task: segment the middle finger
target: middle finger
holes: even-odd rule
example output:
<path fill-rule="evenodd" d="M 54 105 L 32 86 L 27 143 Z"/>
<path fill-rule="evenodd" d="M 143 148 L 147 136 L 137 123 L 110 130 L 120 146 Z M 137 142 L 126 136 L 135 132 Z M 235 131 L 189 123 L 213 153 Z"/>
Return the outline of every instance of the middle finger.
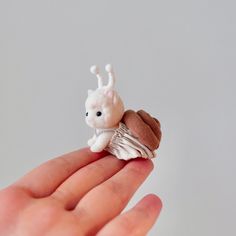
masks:
<path fill-rule="evenodd" d="M 86 193 L 99 184 L 103 182 L 109 178 L 121 169 L 122 169 L 125 164 L 125 162 L 118 159 L 111 155 L 109 155 L 90 164 L 82 168 L 76 172 L 57 188 L 55 192 L 50 196 L 62 202 L 65 207 L 65 209 L 69 210 L 73 209 L 78 202 Z"/>

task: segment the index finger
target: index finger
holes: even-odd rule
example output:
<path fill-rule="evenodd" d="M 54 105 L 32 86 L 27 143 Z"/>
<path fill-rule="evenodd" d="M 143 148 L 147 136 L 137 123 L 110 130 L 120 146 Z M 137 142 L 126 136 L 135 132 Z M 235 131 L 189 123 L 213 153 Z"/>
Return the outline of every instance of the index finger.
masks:
<path fill-rule="evenodd" d="M 107 155 L 107 152 L 103 152 L 97 153 L 91 152 L 89 148 L 85 148 L 69 153 L 48 161 L 37 167 L 24 176 L 13 185 L 25 188 L 25 189 L 29 190 L 32 195 L 37 198 L 44 197 L 48 196 L 55 191 L 55 189 L 69 177 L 79 169 L 86 165 L 103 157 Z"/>

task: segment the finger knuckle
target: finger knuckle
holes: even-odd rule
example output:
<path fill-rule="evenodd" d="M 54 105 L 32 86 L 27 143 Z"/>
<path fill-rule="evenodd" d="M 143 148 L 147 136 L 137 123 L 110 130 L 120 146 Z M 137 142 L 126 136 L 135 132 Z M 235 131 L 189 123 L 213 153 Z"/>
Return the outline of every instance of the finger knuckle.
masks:
<path fill-rule="evenodd" d="M 133 232 L 135 227 L 138 227 L 134 225 L 134 221 L 125 215 L 124 216 L 123 214 L 122 219 L 120 219 L 117 223 L 117 228 L 120 229 L 121 233 L 122 231 L 122 235 L 132 235 Z"/>
<path fill-rule="evenodd" d="M 30 198 L 30 194 L 24 189 L 19 187 L 14 187 L 12 186 L 2 190 L 0 193 L 0 198 L 1 206 L 6 208 L 13 203 L 16 205 L 19 204 L 23 203 L 26 200 Z"/>
<path fill-rule="evenodd" d="M 116 181 L 112 180 L 111 180 L 104 185 L 103 190 L 105 192 L 107 192 L 108 196 L 110 196 L 111 199 L 115 199 L 119 206 L 120 205 L 124 205 L 128 200 L 128 196 L 124 190 L 123 192 L 123 188 L 124 188 L 122 184 Z"/>

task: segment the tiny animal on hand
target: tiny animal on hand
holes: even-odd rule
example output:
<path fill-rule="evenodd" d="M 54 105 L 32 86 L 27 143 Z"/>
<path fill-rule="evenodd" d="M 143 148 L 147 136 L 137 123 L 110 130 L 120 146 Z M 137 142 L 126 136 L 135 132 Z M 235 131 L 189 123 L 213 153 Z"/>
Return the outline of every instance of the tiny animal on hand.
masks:
<path fill-rule="evenodd" d="M 86 113 L 86 123 L 95 130 L 93 137 L 88 140 L 88 144 L 92 152 L 100 152 L 104 149 L 118 157 L 118 158 L 127 160 L 135 157 L 151 158 L 155 157 L 155 151 L 159 146 L 161 136 L 160 123 L 156 118 L 152 117 L 146 112 L 142 110 L 137 112 L 130 110 L 125 111 L 123 102 L 118 93 L 114 90 L 115 80 L 115 75 L 112 67 L 109 63 L 105 68 L 108 74 L 109 79 L 107 84 L 105 85 L 102 77 L 99 72 L 99 68 L 96 66 L 91 66 L 91 73 L 97 76 L 98 82 L 98 88 L 95 90 L 88 90 L 88 96 L 85 103 Z"/>

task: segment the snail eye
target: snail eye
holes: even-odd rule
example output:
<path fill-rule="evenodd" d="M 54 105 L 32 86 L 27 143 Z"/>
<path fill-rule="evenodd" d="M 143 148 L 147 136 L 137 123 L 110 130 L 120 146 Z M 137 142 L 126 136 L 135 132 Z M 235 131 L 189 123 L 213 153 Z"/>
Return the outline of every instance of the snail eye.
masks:
<path fill-rule="evenodd" d="M 100 112 L 99 110 L 96 114 L 97 116 L 101 116 L 102 114 L 101 110 Z"/>
<path fill-rule="evenodd" d="M 86 112 L 86 116 L 88 116 L 88 112 Z"/>

